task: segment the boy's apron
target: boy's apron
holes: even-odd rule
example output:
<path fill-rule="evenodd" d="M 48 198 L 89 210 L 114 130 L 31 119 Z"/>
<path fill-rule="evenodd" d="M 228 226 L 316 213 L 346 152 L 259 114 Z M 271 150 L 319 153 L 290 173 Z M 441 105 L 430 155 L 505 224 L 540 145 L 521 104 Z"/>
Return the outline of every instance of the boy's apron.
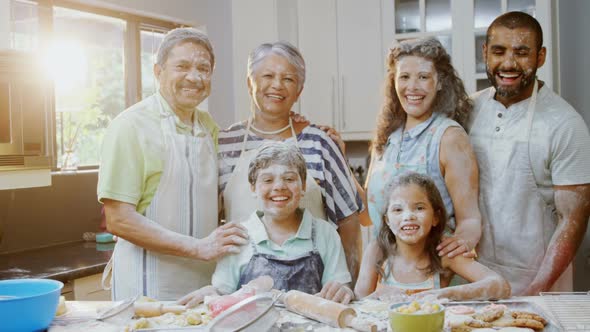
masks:
<path fill-rule="evenodd" d="M 520 121 L 523 130 L 513 137 L 493 140 L 489 123 L 484 123 L 479 115 L 475 119 L 469 135 L 479 164 L 480 180 L 480 208 L 483 219 L 482 237 L 478 247 L 479 259 L 482 264 L 499 273 L 511 283 L 513 295 L 520 295 L 532 282 L 539 270 L 551 238 L 556 228 L 557 220 L 554 206 L 545 201 L 536 183 L 530 159 L 530 138 L 537 97 L 538 84 L 536 80 L 526 114 Z M 552 290 L 561 291 L 572 291 L 573 285 L 571 265 L 555 284 Z M 484 103 L 479 113 L 486 112 L 492 97 Z"/>
<path fill-rule="evenodd" d="M 258 205 L 257 199 L 251 190 L 251 186 L 248 180 L 248 170 L 250 162 L 254 159 L 261 147 L 246 151 L 247 140 L 250 130 L 251 121 L 249 118 L 240 156 L 228 181 L 223 192 L 224 210 L 226 221 L 245 221 L 256 209 L 263 211 Z M 308 174 L 306 181 L 305 195 L 301 198 L 299 206 L 310 211 L 313 216 L 319 219 L 327 220 L 324 208 L 323 199 L 320 186 L 316 182 L 314 178 Z M 289 120 L 290 128 L 297 147 L 297 137 L 290 118 Z"/>
<path fill-rule="evenodd" d="M 155 100 L 155 106 L 160 108 L 161 124 L 165 146 L 165 155 L 163 171 L 157 190 L 145 214 L 147 218 L 172 231 L 196 238 L 205 238 L 217 227 L 217 198 L 216 192 L 218 175 L 217 160 L 212 138 L 209 133 L 197 137 L 177 134 L 174 114 L 164 112 L 161 101 Z M 113 256 L 103 275 L 103 283 L 112 265 L 112 300 L 125 299 L 139 294 L 162 300 L 175 300 L 195 289 L 210 284 L 215 264 L 193 259 L 161 254 L 146 250 L 119 237 Z"/>
<path fill-rule="evenodd" d="M 320 292 L 322 288 L 322 278 L 324 270 L 324 264 L 316 246 L 315 231 L 315 221 L 312 219 L 312 230 L 311 239 L 313 246 L 313 250 L 293 258 L 284 258 L 269 254 L 259 253 L 254 243 L 250 241 L 253 251 L 253 255 L 241 274 L 238 285 L 238 289 L 243 285 L 258 277 L 266 275 L 271 277 L 274 282 L 273 288 L 284 291 L 297 290 L 310 294 L 315 294 Z"/>

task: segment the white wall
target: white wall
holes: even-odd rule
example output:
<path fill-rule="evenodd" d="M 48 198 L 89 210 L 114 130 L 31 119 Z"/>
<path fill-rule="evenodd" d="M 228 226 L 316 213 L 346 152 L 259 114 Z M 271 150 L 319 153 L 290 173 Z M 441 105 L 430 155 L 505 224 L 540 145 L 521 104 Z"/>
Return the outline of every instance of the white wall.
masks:
<path fill-rule="evenodd" d="M 207 15 L 207 0 L 170 0 L 166 1 L 158 0 L 75 0 L 73 1 L 105 8 L 116 9 L 120 9 L 127 12 L 144 16 L 147 16 L 184 23 L 188 25 L 199 26 Z"/>
<path fill-rule="evenodd" d="M 559 58 L 560 72 L 561 96 L 574 106 L 575 109 L 583 115 L 587 125 L 590 125 L 590 95 L 589 91 L 590 81 L 590 38 L 587 33 L 590 32 L 590 21 L 587 14 L 590 13 L 590 1 L 584 0 L 559 0 Z"/>
<path fill-rule="evenodd" d="M 561 96 L 569 102 L 583 116 L 587 126 L 590 126 L 590 57 L 590 39 L 588 35 L 590 28 L 590 21 L 587 16 L 590 11 L 590 1 L 584 0 L 559 0 L 558 5 L 559 19 L 558 23 L 559 41 L 559 55 Z M 574 290 L 585 291 L 590 289 L 590 230 L 587 230 L 585 238 L 577 253 L 574 263 Z"/>

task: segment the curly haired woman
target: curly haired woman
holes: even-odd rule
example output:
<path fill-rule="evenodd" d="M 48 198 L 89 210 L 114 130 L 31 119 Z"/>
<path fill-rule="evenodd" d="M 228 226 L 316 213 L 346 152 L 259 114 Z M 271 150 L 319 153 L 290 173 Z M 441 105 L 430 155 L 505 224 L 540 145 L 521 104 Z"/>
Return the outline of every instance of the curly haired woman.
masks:
<path fill-rule="evenodd" d="M 446 235 L 437 248 L 439 255 L 475 257 L 474 248 L 481 237 L 481 217 L 478 205 L 478 169 L 476 159 L 468 136 L 463 127 L 472 109 L 472 105 L 462 82 L 451 63 L 450 57 L 438 40 L 432 38 L 403 41 L 394 45 L 388 56 L 383 109 L 378 114 L 376 131 L 372 144 L 372 157 L 368 175 L 366 195 L 369 215 L 377 235 L 382 224 L 386 203 L 384 190 L 392 178 L 407 171 L 412 171 L 429 175 L 435 183 L 442 196 L 449 218 Z"/>

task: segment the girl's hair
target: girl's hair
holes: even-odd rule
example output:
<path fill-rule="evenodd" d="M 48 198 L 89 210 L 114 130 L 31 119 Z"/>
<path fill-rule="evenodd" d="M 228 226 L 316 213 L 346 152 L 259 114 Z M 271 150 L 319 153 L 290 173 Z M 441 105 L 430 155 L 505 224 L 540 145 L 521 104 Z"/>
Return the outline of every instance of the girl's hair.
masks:
<path fill-rule="evenodd" d="M 392 179 L 385 192 L 390 203 L 394 191 L 413 184 L 421 188 L 426 195 L 434 211 L 434 219 L 438 221 L 437 225 L 432 227 L 427 236 L 425 249 L 430 257 L 430 264 L 424 271 L 429 275 L 435 272 L 440 272 L 443 270 L 440 257 L 438 256 L 436 248 L 440 242 L 447 222 L 447 215 L 443 200 L 436 186 L 430 177 L 426 175 L 414 172 L 407 172 Z M 383 262 L 389 264 L 389 272 L 393 271 L 393 266 L 389 258 L 396 254 L 397 245 L 395 236 L 389 227 L 387 221 L 387 212 L 389 209 L 389 202 L 385 211 L 382 211 L 383 222 L 379 231 L 377 239 L 377 243 L 384 257 L 377 263 L 377 269 L 383 280 L 386 278 L 383 268 Z"/>
<path fill-rule="evenodd" d="M 307 170 L 305 159 L 297 146 L 279 141 L 275 141 L 266 143 L 262 146 L 252 161 L 250 162 L 248 172 L 248 180 L 251 185 L 255 185 L 259 171 L 268 167 L 273 164 L 283 165 L 296 168 L 303 184 L 306 182 Z"/>
<path fill-rule="evenodd" d="M 397 43 L 390 50 L 386 64 L 387 70 L 384 87 L 384 99 L 382 108 L 377 117 L 376 131 L 372 143 L 372 147 L 380 156 L 391 133 L 404 124 L 406 120 L 406 114 L 403 109 L 395 89 L 396 67 L 398 61 L 405 56 L 417 56 L 432 61 L 438 77 L 438 83 L 441 88 L 436 94 L 432 107 L 434 113 L 441 113 L 454 120 L 464 127 L 467 121 L 473 105 L 465 89 L 462 81 L 452 65 L 450 57 L 440 42 L 433 38 L 407 40 Z"/>

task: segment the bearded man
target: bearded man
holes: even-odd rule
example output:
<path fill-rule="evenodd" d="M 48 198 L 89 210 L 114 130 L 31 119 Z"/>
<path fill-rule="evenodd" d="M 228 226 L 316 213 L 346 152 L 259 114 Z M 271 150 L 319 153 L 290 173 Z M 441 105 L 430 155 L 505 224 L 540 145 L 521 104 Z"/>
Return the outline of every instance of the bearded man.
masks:
<path fill-rule="evenodd" d="M 537 69 L 544 64 L 547 50 L 543 46 L 542 30 L 538 22 L 530 15 L 520 12 L 510 12 L 496 18 L 487 30 L 486 42 L 482 48 L 491 87 L 472 96 L 475 106 L 470 126 L 470 136 L 480 169 L 480 208 L 482 215 L 482 236 L 478 249 L 481 262 L 501 274 L 510 282 L 513 295 L 537 295 L 542 291 L 572 291 L 573 285 L 571 262 L 584 237 L 590 212 L 590 136 L 582 117 L 569 104 L 536 78 Z"/>

